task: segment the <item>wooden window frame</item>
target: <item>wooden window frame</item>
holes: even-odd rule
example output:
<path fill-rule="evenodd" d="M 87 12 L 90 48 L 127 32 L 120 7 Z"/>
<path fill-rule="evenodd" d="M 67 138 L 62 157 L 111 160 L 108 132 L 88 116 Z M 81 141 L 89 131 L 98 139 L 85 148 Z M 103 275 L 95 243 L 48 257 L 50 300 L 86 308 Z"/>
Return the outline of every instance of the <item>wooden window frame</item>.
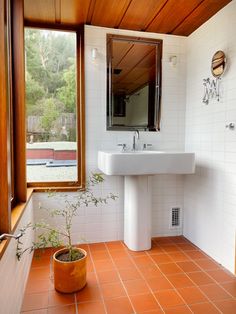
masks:
<path fill-rule="evenodd" d="M 0 155 L 1 166 L 0 173 L 0 234 L 14 232 L 21 217 L 31 196 L 34 191 L 47 191 L 50 189 L 57 191 L 71 191 L 84 189 L 86 177 L 85 172 L 85 123 L 84 78 L 84 29 L 77 27 L 63 27 L 59 25 L 24 25 L 24 0 L 0 0 L 0 33 L 4 35 L 0 43 Z M 78 181 L 74 182 L 49 182 L 31 183 L 27 185 L 26 178 L 26 139 L 25 106 L 25 73 L 24 50 L 24 26 L 42 28 L 46 29 L 76 32 L 77 46 L 77 138 Z M 0 257 L 1 257 L 10 240 L 4 240 L 0 245 Z M 13 188 L 14 194 L 12 202 L 15 206 L 11 207 L 11 191 Z M 10 128 L 13 123 L 14 129 Z M 11 147 L 12 146 L 13 154 L 11 154 Z M 10 32 L 10 24 L 11 26 L 11 35 Z"/>
<path fill-rule="evenodd" d="M 48 24 L 27 23 L 23 26 L 28 28 L 45 29 L 55 31 L 74 32 L 76 35 L 76 64 L 77 70 L 76 74 L 77 78 L 77 102 L 76 106 L 77 122 L 77 181 L 69 181 L 47 182 L 28 182 L 27 187 L 35 188 L 36 191 L 52 189 L 59 191 L 63 191 L 68 188 L 72 190 L 76 189 L 76 190 L 85 188 L 85 133 L 84 94 L 84 28 L 66 27 L 58 25 L 57 26 Z M 26 165 L 26 159 L 25 162 Z"/>

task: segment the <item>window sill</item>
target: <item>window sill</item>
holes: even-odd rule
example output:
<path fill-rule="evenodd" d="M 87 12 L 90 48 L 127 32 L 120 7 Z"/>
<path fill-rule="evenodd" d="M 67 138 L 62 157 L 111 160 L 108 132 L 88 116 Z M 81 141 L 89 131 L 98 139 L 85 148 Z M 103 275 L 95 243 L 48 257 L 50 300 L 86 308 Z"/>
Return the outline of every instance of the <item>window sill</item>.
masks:
<path fill-rule="evenodd" d="M 26 202 L 17 204 L 12 210 L 11 219 L 11 224 L 12 228 L 11 232 L 14 233 L 21 218 L 29 201 L 30 200 L 34 190 L 35 189 L 29 188 L 27 190 L 27 200 Z M 0 258 L 1 258 L 7 247 L 11 239 L 6 239 L 8 240 L 3 240 L 0 244 Z"/>
<path fill-rule="evenodd" d="M 85 188 L 77 186 L 67 187 L 60 187 L 56 186 L 54 187 L 52 186 L 48 187 L 44 186 L 46 187 L 28 187 L 27 190 L 27 200 L 26 202 L 17 204 L 12 210 L 11 217 L 11 224 L 12 228 L 11 232 L 14 233 L 21 218 L 26 208 L 28 203 L 30 200 L 33 193 L 34 192 L 47 192 L 51 191 L 62 192 L 71 192 L 80 191 L 84 189 Z M 0 260 L 3 255 L 11 239 L 6 239 L 8 240 L 3 240 L 0 244 Z"/>

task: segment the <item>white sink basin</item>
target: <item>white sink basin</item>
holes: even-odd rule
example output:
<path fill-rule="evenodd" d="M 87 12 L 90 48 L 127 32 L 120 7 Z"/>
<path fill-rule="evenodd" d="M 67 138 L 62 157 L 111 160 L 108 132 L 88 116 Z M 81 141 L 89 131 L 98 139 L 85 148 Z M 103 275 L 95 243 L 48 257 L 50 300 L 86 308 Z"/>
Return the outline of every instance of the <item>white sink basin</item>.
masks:
<path fill-rule="evenodd" d="M 143 175 L 166 174 L 189 174 L 194 173 L 195 169 L 195 153 L 175 152 L 151 151 L 120 152 L 114 151 L 98 151 L 98 167 L 101 171 L 107 175 Z"/>

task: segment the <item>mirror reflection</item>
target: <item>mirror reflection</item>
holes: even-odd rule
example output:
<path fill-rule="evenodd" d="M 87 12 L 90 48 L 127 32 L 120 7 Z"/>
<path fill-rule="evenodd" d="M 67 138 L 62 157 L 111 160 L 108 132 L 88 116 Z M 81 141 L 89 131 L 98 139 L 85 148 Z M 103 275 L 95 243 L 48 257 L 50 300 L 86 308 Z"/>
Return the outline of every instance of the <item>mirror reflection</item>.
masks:
<path fill-rule="evenodd" d="M 224 73 L 226 64 L 226 59 L 225 55 L 223 51 L 217 51 L 213 56 L 212 60 L 212 64 L 211 68 L 212 74 L 214 77 L 219 77 Z"/>
<path fill-rule="evenodd" d="M 114 130 L 122 130 L 137 129 L 149 131 L 155 131 L 159 130 L 160 114 L 161 71 L 161 50 L 162 42 L 159 40 L 113 35 L 108 35 L 107 40 L 108 72 L 107 83 L 108 81 L 107 114 L 107 129 Z"/>

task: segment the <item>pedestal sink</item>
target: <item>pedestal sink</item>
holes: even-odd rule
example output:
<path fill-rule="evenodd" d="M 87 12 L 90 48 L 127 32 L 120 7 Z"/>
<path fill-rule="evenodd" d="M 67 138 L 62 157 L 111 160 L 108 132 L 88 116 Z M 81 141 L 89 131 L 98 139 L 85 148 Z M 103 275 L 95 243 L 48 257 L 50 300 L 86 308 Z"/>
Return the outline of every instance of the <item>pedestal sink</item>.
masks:
<path fill-rule="evenodd" d="M 118 152 L 116 151 L 98 151 L 98 167 L 105 175 L 121 175 L 125 176 L 125 188 L 124 215 L 124 242 L 131 250 L 136 251 L 147 250 L 151 248 L 151 191 L 152 187 L 151 180 L 151 176 L 157 174 L 192 174 L 195 170 L 195 157 L 194 153 L 176 152 L 150 151 Z"/>

